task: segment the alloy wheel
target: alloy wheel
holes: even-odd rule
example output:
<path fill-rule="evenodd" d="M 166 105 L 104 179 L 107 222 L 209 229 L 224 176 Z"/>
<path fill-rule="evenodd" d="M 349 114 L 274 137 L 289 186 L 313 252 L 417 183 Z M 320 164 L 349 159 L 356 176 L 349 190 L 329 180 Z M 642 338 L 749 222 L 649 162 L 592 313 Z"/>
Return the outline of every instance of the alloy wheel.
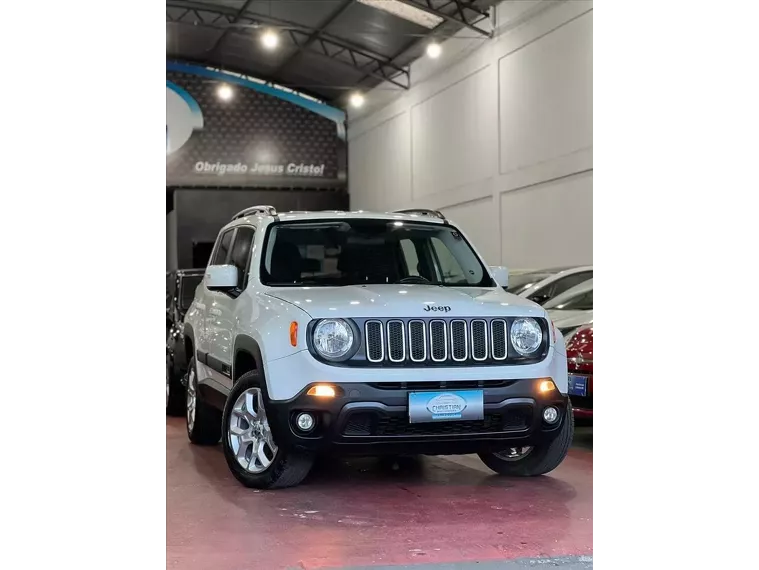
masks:
<path fill-rule="evenodd" d="M 191 367 L 188 373 L 188 378 L 186 394 L 187 394 L 186 403 L 187 425 L 191 432 L 194 426 L 196 411 L 196 376 L 194 367 Z"/>
<path fill-rule="evenodd" d="M 229 440 L 230 446 L 238 462 L 242 468 L 251 473 L 260 473 L 266 470 L 271 464 L 276 456 L 277 450 L 267 418 L 263 402 L 262 389 L 254 387 L 244 391 L 237 399 L 229 416 Z"/>
<path fill-rule="evenodd" d="M 500 452 L 496 452 L 494 455 L 500 459 L 507 461 L 518 461 L 524 458 L 531 453 L 534 448 L 530 446 L 524 447 L 514 447 L 508 448 Z"/>

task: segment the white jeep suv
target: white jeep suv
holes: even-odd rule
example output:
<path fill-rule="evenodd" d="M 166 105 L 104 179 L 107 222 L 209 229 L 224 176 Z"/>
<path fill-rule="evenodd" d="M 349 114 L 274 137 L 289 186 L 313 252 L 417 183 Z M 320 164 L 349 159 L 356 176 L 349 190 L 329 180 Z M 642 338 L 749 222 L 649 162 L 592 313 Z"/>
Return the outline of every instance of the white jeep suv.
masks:
<path fill-rule="evenodd" d="M 201 285 L 185 319 L 186 354 L 194 356 L 184 380 L 187 387 L 187 433 L 194 444 L 216 444 L 221 438 L 226 459 L 235 477 L 248 487 L 272 488 L 296 485 L 307 475 L 316 454 L 328 451 L 349 454 L 478 454 L 488 467 L 503 475 L 532 476 L 554 470 L 566 456 L 575 429 L 567 391 L 567 363 L 564 341 L 541 306 L 503 291 L 509 277 L 504 267 L 489 269 L 461 231 L 436 211 L 418 210 L 393 213 L 342 212 L 279 213 L 267 205 L 242 210 L 221 230 Z"/>

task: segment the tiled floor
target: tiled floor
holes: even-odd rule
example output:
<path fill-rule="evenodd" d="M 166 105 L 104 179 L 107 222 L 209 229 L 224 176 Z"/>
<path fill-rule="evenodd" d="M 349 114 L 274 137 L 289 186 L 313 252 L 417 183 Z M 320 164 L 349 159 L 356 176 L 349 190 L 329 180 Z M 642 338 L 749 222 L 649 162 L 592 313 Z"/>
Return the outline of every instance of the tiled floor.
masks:
<path fill-rule="evenodd" d="M 592 428 L 578 428 L 573 448 L 564 463 L 550 475 L 531 479 L 505 479 L 492 474 L 475 456 L 428 457 L 407 460 L 398 465 L 372 458 L 320 462 L 305 483 L 297 488 L 266 492 L 244 488 L 229 474 L 220 446 L 205 448 L 191 445 L 187 440 L 183 419 L 167 418 L 167 567 L 186 569 L 236 568 L 249 570 L 333 568 L 362 566 L 504 560 L 534 557 L 592 556 Z"/>

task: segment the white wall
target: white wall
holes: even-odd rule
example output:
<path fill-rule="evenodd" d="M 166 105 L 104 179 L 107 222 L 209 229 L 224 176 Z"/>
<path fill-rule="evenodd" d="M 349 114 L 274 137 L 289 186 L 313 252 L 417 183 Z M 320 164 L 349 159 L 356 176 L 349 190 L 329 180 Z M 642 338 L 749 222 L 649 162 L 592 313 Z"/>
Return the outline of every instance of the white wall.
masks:
<path fill-rule="evenodd" d="M 349 118 L 349 189 L 352 209 L 389 210 L 412 207 L 437 208 L 460 225 L 490 263 L 522 268 L 592 263 L 592 1 L 509 0 L 497 6 L 498 37 L 490 41 L 453 39 L 443 44 L 444 54 L 440 61 L 420 60 L 412 66 L 413 89 L 398 95 L 379 90 L 367 94 L 368 108 Z"/>

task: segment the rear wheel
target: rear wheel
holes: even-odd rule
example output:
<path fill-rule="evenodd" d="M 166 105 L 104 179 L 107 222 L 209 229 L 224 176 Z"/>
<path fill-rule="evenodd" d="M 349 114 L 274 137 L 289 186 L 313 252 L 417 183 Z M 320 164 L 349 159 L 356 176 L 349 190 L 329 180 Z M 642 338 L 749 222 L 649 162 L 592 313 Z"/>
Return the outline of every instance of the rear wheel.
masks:
<path fill-rule="evenodd" d="M 221 413 L 202 400 L 198 391 L 198 384 L 195 358 L 189 364 L 187 373 L 186 406 L 187 432 L 190 442 L 201 445 L 212 445 L 217 444 L 221 436 Z"/>
<path fill-rule="evenodd" d="M 179 379 L 174 372 L 174 367 L 172 358 L 167 353 L 166 360 L 166 414 L 172 416 L 180 416 L 184 414 L 185 410 L 185 398 L 186 400 L 185 390 Z"/>
<path fill-rule="evenodd" d="M 227 399 L 222 420 L 222 440 L 225 458 L 232 473 L 242 484 L 248 487 L 263 489 L 283 488 L 297 485 L 308 475 L 314 460 L 313 455 L 300 452 L 278 445 L 268 420 L 263 389 L 259 375 L 255 370 L 245 374 L 237 381 Z"/>
<path fill-rule="evenodd" d="M 563 422 L 557 437 L 549 443 L 543 445 L 531 447 L 511 447 L 495 453 L 480 453 L 479 457 L 489 468 L 501 475 L 525 477 L 541 475 L 549 472 L 556 468 L 563 461 L 567 454 L 573 438 L 574 428 L 574 419 L 571 404 L 569 402 Z"/>

